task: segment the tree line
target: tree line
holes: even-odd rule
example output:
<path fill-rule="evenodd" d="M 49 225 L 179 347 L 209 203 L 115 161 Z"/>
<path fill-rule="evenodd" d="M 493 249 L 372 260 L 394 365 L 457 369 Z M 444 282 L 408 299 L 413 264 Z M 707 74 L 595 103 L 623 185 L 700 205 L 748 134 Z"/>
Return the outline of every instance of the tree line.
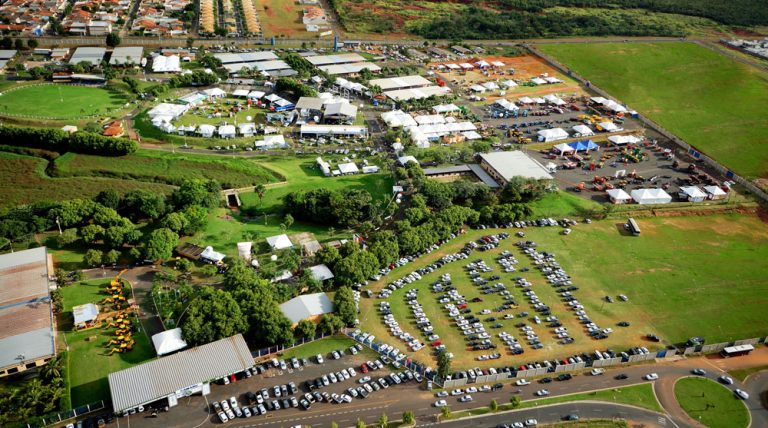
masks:
<path fill-rule="evenodd" d="M 138 148 L 138 143 L 125 138 L 114 138 L 88 132 L 79 132 L 71 133 L 52 128 L 36 128 L 0 125 L 0 140 L 3 144 L 41 149 L 61 152 L 61 153 L 69 151 L 73 152 L 109 156 L 122 156 L 135 152 Z"/>

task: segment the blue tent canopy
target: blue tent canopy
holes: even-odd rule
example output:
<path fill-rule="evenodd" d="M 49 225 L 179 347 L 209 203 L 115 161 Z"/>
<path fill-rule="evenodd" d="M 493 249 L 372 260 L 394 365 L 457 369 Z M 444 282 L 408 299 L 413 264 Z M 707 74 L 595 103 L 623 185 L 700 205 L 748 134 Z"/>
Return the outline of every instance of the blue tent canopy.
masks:
<path fill-rule="evenodd" d="M 584 141 L 579 141 L 568 143 L 569 146 L 575 150 L 578 151 L 596 150 L 599 146 L 591 140 L 582 140 Z"/>

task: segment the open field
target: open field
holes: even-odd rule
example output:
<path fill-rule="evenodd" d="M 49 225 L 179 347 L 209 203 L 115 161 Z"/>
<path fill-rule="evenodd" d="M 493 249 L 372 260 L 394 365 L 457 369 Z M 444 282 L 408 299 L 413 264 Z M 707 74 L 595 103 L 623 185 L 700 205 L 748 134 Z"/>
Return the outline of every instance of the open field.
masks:
<path fill-rule="evenodd" d="M 630 106 L 646 115 L 681 138 L 740 174 L 750 178 L 768 178 L 768 122 L 757 106 L 768 105 L 768 74 L 692 43 L 646 43 L 618 44 L 591 44 L 541 45 L 541 49 Z"/>
<path fill-rule="evenodd" d="M 101 114 L 106 114 L 113 110 L 121 108 L 126 101 L 125 97 L 116 92 L 101 88 L 56 84 L 43 84 L 20 87 L 0 94 L 0 114 L 49 118 L 76 118 Z"/>
<path fill-rule="evenodd" d="M 132 351 L 125 353 L 116 353 L 112 355 L 105 355 L 110 348 L 104 346 L 113 336 L 112 329 L 96 328 L 79 331 L 72 331 L 72 307 L 83 303 L 98 303 L 106 296 L 101 292 L 109 280 L 96 280 L 75 283 L 62 289 L 64 310 L 59 316 L 59 327 L 69 348 L 69 369 L 71 385 L 72 405 L 77 406 L 94 402 L 109 396 L 109 391 L 107 377 L 109 373 L 127 368 L 152 358 L 155 354 L 149 339 L 134 319 L 134 327 L 138 328 L 133 337 L 136 342 Z"/>
<path fill-rule="evenodd" d="M 348 348 L 357 342 L 343 335 L 337 335 L 324 338 L 283 352 L 280 358 L 287 359 L 294 357 L 300 358 L 304 357 L 314 361 L 314 357 L 318 354 L 322 354 L 323 358 L 328 359 L 331 351 L 343 349 L 346 355 L 350 355 Z M 357 355 L 364 355 L 370 358 L 377 358 L 379 354 L 367 347 L 365 347 Z"/>
<path fill-rule="evenodd" d="M 0 178 L 3 184 L 3 196 L 0 200 L 0 207 L 9 207 L 41 201 L 63 200 L 77 198 L 91 198 L 106 188 L 111 188 L 123 193 L 139 188 L 158 193 L 170 193 L 172 187 L 165 184 L 144 182 L 126 179 L 99 177 L 73 177 L 61 178 L 49 177 L 46 172 L 48 161 L 37 157 L 0 152 Z"/>
<path fill-rule="evenodd" d="M 768 370 L 768 365 L 753 367 L 748 369 L 744 369 L 732 370 L 728 372 L 732 377 L 739 379 L 742 383 L 751 375 L 759 372 Z"/>
<path fill-rule="evenodd" d="M 567 402 L 582 401 L 602 401 L 636 406 L 660 413 L 663 411 L 654 393 L 652 383 L 644 383 L 621 388 L 614 388 L 582 393 L 571 394 L 554 397 L 522 401 L 521 407 L 526 408 Z"/>
<path fill-rule="evenodd" d="M 525 228 L 526 238 L 539 243 L 538 250 L 555 253 L 559 262 L 580 289 L 574 292 L 593 321 L 603 328 L 610 327 L 617 331 L 606 340 L 596 341 L 588 337 L 576 318 L 537 270 L 521 273 L 503 274 L 495 258 L 501 250 L 510 250 L 519 259 L 518 269 L 531 266 L 531 261 L 513 244 L 520 238 L 510 237 L 494 250 L 472 253 L 470 260 L 481 258 L 498 274 L 506 285 L 511 285 L 510 277 L 519 275 L 531 281 L 541 301 L 550 306 L 576 340 L 572 345 L 558 345 L 551 331 L 544 326 L 530 323 L 545 345 L 542 350 L 533 350 L 524 344 L 525 354 L 488 362 L 476 361 L 474 356 L 494 351 L 461 352 L 465 346 L 463 337 L 447 316 L 430 289 L 430 284 L 444 273 L 450 273 L 455 284 L 468 300 L 480 296 L 485 302 L 469 304 L 473 312 L 498 307 L 502 298 L 496 294 L 484 295 L 470 283 L 461 262 L 450 264 L 393 293 L 389 299 L 394 315 L 404 330 L 425 341 L 413 323 L 410 308 L 404 304 L 404 293 L 411 288 L 420 289 L 419 301 L 448 351 L 455 353 L 453 368 L 484 367 L 520 363 L 537 359 L 554 358 L 609 348 L 619 351 L 636 345 L 656 349 L 665 343 L 679 343 L 694 335 L 704 336 L 709 343 L 759 336 L 767 334 L 760 315 L 765 304 L 768 285 L 761 269 L 755 269 L 768 253 L 768 228 L 758 217 L 741 215 L 644 219 L 639 221 L 643 234 L 640 238 L 623 234 L 622 222 L 606 220 L 577 226 L 569 236 L 559 234 L 560 228 Z M 392 281 L 446 254 L 456 252 L 468 241 L 495 231 L 473 230 L 416 263 L 394 270 L 385 280 Z M 361 300 L 363 328 L 382 340 L 402 348 L 405 344 L 389 334 L 381 322 L 377 309 L 380 299 Z M 518 336 L 517 319 L 484 323 L 493 337 L 501 330 Z M 523 311 L 534 312 L 518 288 L 509 288 L 520 306 L 510 312 L 517 314 Z M 603 296 L 627 294 L 629 302 L 606 303 Z M 412 355 L 421 361 L 434 362 L 426 348 Z M 655 333 L 663 338 L 661 345 L 646 341 L 644 334 Z M 387 282 L 372 283 L 372 290 L 379 290 Z M 617 327 L 619 321 L 630 321 L 630 327 Z M 490 329 L 495 322 L 500 322 L 504 328 Z"/>
<path fill-rule="evenodd" d="M 141 150 L 134 154 L 120 157 L 109 157 L 68 153 L 55 160 L 56 174 L 60 176 L 95 177 L 93 176 L 114 177 L 177 185 L 188 179 L 215 179 L 226 188 L 237 188 L 281 180 L 283 177 L 276 177 L 273 171 L 250 159 L 240 157 L 235 158 L 189 154 L 183 152 L 171 153 L 149 150 Z"/>
<path fill-rule="evenodd" d="M 698 421 L 703 425 L 710 428 L 736 428 L 747 427 L 751 421 L 745 404 L 729 389 L 709 379 L 696 377 L 685 377 L 677 381 L 675 385 L 675 396 L 680 405 L 691 418 Z"/>
<path fill-rule="evenodd" d="M 303 7 L 296 2 L 292 1 L 276 0 L 252 0 L 255 2 L 256 10 L 261 22 L 262 32 L 265 37 L 285 37 L 289 38 L 298 37 L 315 37 L 318 33 L 308 33 L 305 28 L 302 21 L 302 15 Z"/>

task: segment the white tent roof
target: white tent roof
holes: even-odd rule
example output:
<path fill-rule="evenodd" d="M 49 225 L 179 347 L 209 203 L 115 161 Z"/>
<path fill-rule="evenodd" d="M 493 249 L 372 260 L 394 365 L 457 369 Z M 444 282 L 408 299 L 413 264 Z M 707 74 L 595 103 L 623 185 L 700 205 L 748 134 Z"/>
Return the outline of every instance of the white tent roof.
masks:
<path fill-rule="evenodd" d="M 493 61 L 490 63 L 494 66 L 499 67 L 503 67 L 505 64 L 503 62 L 499 61 Z"/>
<path fill-rule="evenodd" d="M 414 119 L 418 125 L 439 124 L 446 123 L 445 117 L 439 114 L 435 114 L 433 115 L 423 115 L 415 116 Z"/>
<path fill-rule="evenodd" d="M 448 113 L 453 112 L 460 111 L 460 108 L 454 104 L 450 103 L 452 104 L 443 104 L 437 105 L 433 107 L 433 111 L 436 113 Z"/>
<path fill-rule="evenodd" d="M 480 139 L 482 138 L 480 134 L 475 131 L 465 131 L 461 133 L 467 140 L 475 140 Z"/>
<path fill-rule="evenodd" d="M 210 97 L 222 97 L 226 95 L 226 91 L 223 90 L 219 88 L 211 88 L 200 91 Z"/>
<path fill-rule="evenodd" d="M 614 124 L 615 123 L 607 121 L 605 122 L 599 123 L 600 127 L 601 127 L 607 132 L 612 132 L 616 131 L 620 128 Z"/>
<path fill-rule="evenodd" d="M 547 83 L 547 81 L 541 78 L 537 77 L 533 78 L 530 81 L 537 85 L 542 85 Z"/>
<path fill-rule="evenodd" d="M 212 125 L 208 124 L 203 124 L 198 127 L 198 132 L 201 134 L 207 135 L 211 135 L 216 131 L 216 127 Z"/>
<path fill-rule="evenodd" d="M 325 293 L 315 293 L 313 294 L 301 295 L 286 302 L 280 305 L 280 309 L 293 324 L 295 324 L 302 320 L 312 317 L 333 312 L 333 304 Z"/>
<path fill-rule="evenodd" d="M 704 189 L 707 193 L 712 195 L 715 196 L 725 195 L 727 193 L 720 188 L 721 187 L 715 186 L 705 186 Z"/>
<path fill-rule="evenodd" d="M 475 84 L 475 85 L 470 86 L 470 88 L 469 89 L 475 92 L 479 92 L 482 93 L 486 91 L 486 88 L 483 86 Z"/>
<path fill-rule="evenodd" d="M 419 164 L 418 160 L 413 156 L 403 156 L 398 158 L 398 162 L 402 165 L 404 166 L 405 165 L 409 162 L 411 161 L 417 163 L 415 164 Z"/>
<path fill-rule="evenodd" d="M 562 154 L 563 153 L 568 153 L 575 152 L 575 149 L 566 143 L 562 143 L 555 146 L 553 147 Z"/>
<path fill-rule="evenodd" d="M 449 64 L 445 64 L 445 68 L 446 67 L 452 70 L 456 70 L 462 68 L 458 65 L 453 63 L 447 63 Z"/>
<path fill-rule="evenodd" d="M 641 141 L 641 139 L 637 137 L 630 135 L 617 135 L 608 137 L 608 140 L 617 145 L 631 144 L 635 144 Z"/>
<path fill-rule="evenodd" d="M 475 65 L 482 68 L 483 67 L 490 67 L 491 64 L 484 60 L 480 60 L 480 61 L 475 62 Z"/>
<path fill-rule="evenodd" d="M 349 103 L 333 103 L 331 104 L 327 104 L 325 108 L 325 115 L 330 116 L 342 116 L 350 118 L 355 118 L 357 114 L 357 106 Z"/>
<path fill-rule="evenodd" d="M 317 280 L 322 281 L 334 278 L 334 276 L 330 269 L 324 264 L 319 264 L 309 268 L 311 272 L 313 277 Z"/>
<path fill-rule="evenodd" d="M 561 128 L 554 128 L 552 129 L 546 129 L 538 131 L 538 135 L 544 138 L 545 141 L 552 141 L 569 138 L 569 136 L 567 132 Z"/>
<path fill-rule="evenodd" d="M 81 324 L 95 320 L 98 316 L 99 312 L 98 307 L 92 303 L 80 305 L 78 306 L 74 306 L 72 310 L 73 312 L 74 322 L 76 325 Z"/>
<path fill-rule="evenodd" d="M 509 79 L 502 81 L 500 84 L 505 87 L 510 88 L 512 88 L 518 86 L 518 84 L 512 80 L 510 79 Z"/>
<path fill-rule="evenodd" d="M 266 238 L 267 242 L 272 248 L 280 250 L 281 249 L 285 249 L 294 246 L 286 234 L 282 234 Z"/>
<path fill-rule="evenodd" d="M 234 125 L 224 125 L 220 127 L 219 126 L 218 132 L 220 136 L 234 136 L 236 132 L 236 129 Z"/>
<path fill-rule="evenodd" d="M 699 188 L 695 186 L 682 186 L 684 187 L 680 187 L 680 191 L 690 197 L 695 198 L 702 198 L 707 196 L 707 194 Z"/>
<path fill-rule="evenodd" d="M 218 262 L 224 259 L 226 256 L 222 253 L 214 251 L 211 246 L 207 246 L 204 250 L 200 255 L 200 258 L 206 259 L 214 262 Z"/>
<path fill-rule="evenodd" d="M 631 196 L 628 194 L 622 189 L 609 189 L 608 188 L 607 193 L 611 199 L 618 200 L 630 200 Z"/>
<path fill-rule="evenodd" d="M 581 124 L 579 125 L 574 125 L 572 129 L 576 132 L 582 135 L 594 135 L 594 133 L 588 126 Z"/>
<path fill-rule="evenodd" d="M 263 140 L 257 141 L 253 144 L 257 147 L 283 147 L 287 144 L 283 135 L 281 133 L 276 135 L 265 135 Z"/>
<path fill-rule="evenodd" d="M 265 95 L 265 92 L 261 91 L 250 91 L 247 96 L 249 99 L 253 99 L 257 100 L 261 98 Z"/>
<path fill-rule="evenodd" d="M 182 339 L 182 332 L 181 328 L 174 328 L 176 329 L 167 330 L 152 336 L 152 340 L 158 356 L 161 356 L 187 347 L 189 345 Z"/>
<path fill-rule="evenodd" d="M 519 108 L 516 104 L 505 99 L 500 99 L 495 102 L 495 104 L 507 110 L 512 111 L 519 110 Z"/>
<path fill-rule="evenodd" d="M 527 97 L 520 97 L 518 101 L 523 104 L 530 104 L 534 103 L 534 100 L 532 98 L 525 96 Z"/>
<path fill-rule="evenodd" d="M 543 97 L 546 101 L 552 104 L 560 106 L 561 105 L 565 105 L 566 103 L 565 101 L 554 95 L 550 94 L 548 94 Z"/>
<path fill-rule="evenodd" d="M 482 86 L 489 90 L 494 90 L 498 89 L 498 85 L 494 82 L 486 82 L 482 84 Z"/>
<path fill-rule="evenodd" d="M 238 97 L 247 97 L 248 93 L 249 95 L 249 90 L 245 89 L 237 89 L 233 92 L 233 96 Z"/>
<path fill-rule="evenodd" d="M 381 114 L 382 120 L 390 127 L 414 126 L 418 125 L 412 116 L 400 110 L 393 110 Z"/>
<path fill-rule="evenodd" d="M 632 191 L 631 194 L 632 199 L 636 201 L 639 204 L 657 204 L 668 203 L 672 201 L 672 197 L 663 190 L 655 188 L 650 188 L 648 189 L 637 189 Z"/>
<path fill-rule="evenodd" d="M 343 174 L 350 174 L 357 173 L 360 171 L 359 170 L 355 163 L 351 162 L 347 163 L 338 164 L 338 167 L 339 171 Z"/>

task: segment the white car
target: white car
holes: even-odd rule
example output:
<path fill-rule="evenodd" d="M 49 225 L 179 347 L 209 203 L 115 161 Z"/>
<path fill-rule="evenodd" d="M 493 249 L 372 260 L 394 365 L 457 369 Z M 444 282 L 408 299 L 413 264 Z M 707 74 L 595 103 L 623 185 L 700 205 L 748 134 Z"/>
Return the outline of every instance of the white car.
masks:
<path fill-rule="evenodd" d="M 436 392 L 436 397 L 440 398 L 449 396 L 449 393 L 446 391 L 442 391 L 437 393 Z"/>
<path fill-rule="evenodd" d="M 219 412 L 218 414 L 219 420 L 220 418 L 221 423 L 225 423 L 229 421 L 229 419 L 225 413 L 223 412 Z"/>
<path fill-rule="evenodd" d="M 718 380 L 724 384 L 728 385 L 732 385 L 734 382 L 732 378 L 728 376 L 724 375 L 718 378 Z"/>
<path fill-rule="evenodd" d="M 435 408 L 436 407 L 443 407 L 447 406 L 447 402 L 444 400 L 439 400 L 434 403 Z"/>
<path fill-rule="evenodd" d="M 749 399 L 749 395 L 747 392 L 740 389 L 737 389 L 734 391 L 737 396 L 742 399 L 745 400 Z"/>
<path fill-rule="evenodd" d="M 597 376 L 601 375 L 605 373 L 605 370 L 601 368 L 595 368 L 593 369 L 592 369 L 591 373 L 593 376 Z"/>
<path fill-rule="evenodd" d="M 538 423 L 539 422 L 535 419 L 529 419 L 525 421 L 524 425 L 527 426 L 536 426 Z"/>
<path fill-rule="evenodd" d="M 458 400 L 461 402 L 469 402 L 473 401 L 473 399 L 471 395 L 465 395 Z"/>
<path fill-rule="evenodd" d="M 515 382 L 515 384 L 518 386 L 523 386 L 528 385 L 532 382 L 525 380 L 527 379 L 520 379 Z"/>
<path fill-rule="evenodd" d="M 462 389 L 456 389 L 450 392 L 451 396 L 455 396 L 462 395 L 464 393 Z"/>
<path fill-rule="evenodd" d="M 659 379 L 659 377 L 657 373 L 650 373 L 645 376 L 645 379 L 651 381 Z"/>
<path fill-rule="evenodd" d="M 535 394 L 538 396 L 547 396 L 551 393 L 548 390 L 544 389 L 540 390 L 538 390 Z"/>
<path fill-rule="evenodd" d="M 368 382 L 372 379 L 368 376 L 366 376 L 358 380 L 358 383 L 363 384 Z"/>
<path fill-rule="evenodd" d="M 323 355 L 317 354 L 316 359 L 318 364 L 323 364 L 324 362 L 324 360 L 322 356 Z"/>

